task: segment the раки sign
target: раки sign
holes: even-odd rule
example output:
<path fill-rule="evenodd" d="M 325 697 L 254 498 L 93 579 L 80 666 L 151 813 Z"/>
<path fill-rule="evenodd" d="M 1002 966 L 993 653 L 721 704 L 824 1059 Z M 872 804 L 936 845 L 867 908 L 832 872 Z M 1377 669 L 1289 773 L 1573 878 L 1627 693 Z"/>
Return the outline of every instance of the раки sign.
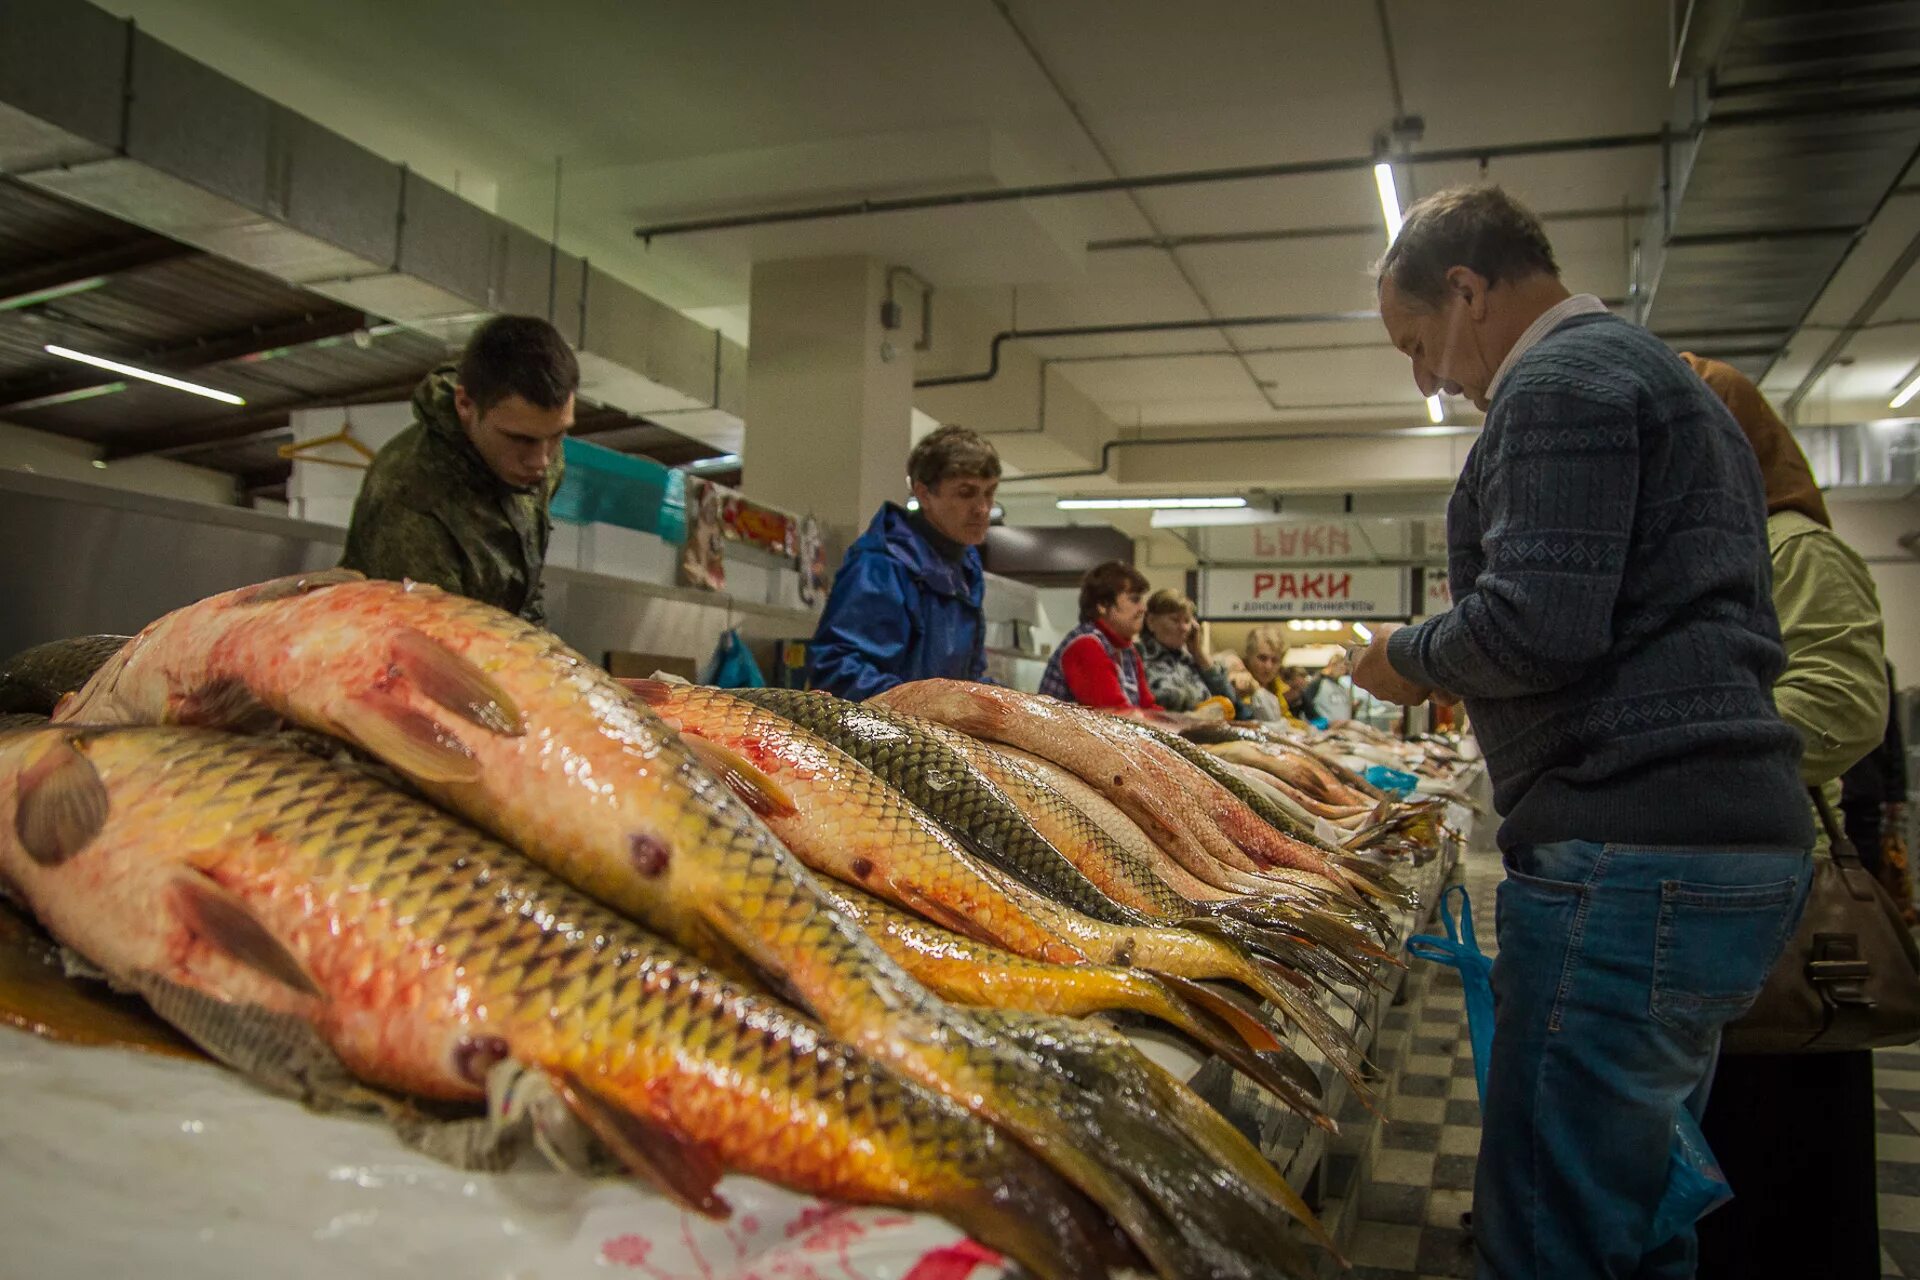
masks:
<path fill-rule="evenodd" d="M 1203 617 L 1218 619 L 1261 619 L 1303 617 L 1327 617 L 1387 620 L 1408 617 L 1411 599 L 1411 572 L 1403 568 L 1374 567 L 1328 568 L 1308 566 L 1262 567 L 1209 567 L 1200 572 L 1198 600 Z"/>
<path fill-rule="evenodd" d="M 1346 600 L 1352 597 L 1353 574 L 1349 571 L 1285 572 L 1260 571 L 1253 575 L 1253 597 L 1257 600 L 1264 598 L 1278 600 Z"/>

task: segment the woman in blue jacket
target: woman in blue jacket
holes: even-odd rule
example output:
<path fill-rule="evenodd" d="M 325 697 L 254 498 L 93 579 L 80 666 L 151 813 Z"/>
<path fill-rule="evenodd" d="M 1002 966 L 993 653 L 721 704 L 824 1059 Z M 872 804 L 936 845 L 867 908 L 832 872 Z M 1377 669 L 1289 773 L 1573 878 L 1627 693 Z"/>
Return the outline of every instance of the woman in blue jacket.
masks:
<path fill-rule="evenodd" d="M 986 539 L 1002 467 L 993 446 L 967 427 L 943 426 L 913 448 L 907 470 L 918 509 L 910 511 L 888 502 L 849 550 L 837 575 L 808 653 L 811 686 L 849 699 L 862 700 L 901 683 L 939 677 L 981 681 L 985 671 L 984 575 L 978 548 Z"/>

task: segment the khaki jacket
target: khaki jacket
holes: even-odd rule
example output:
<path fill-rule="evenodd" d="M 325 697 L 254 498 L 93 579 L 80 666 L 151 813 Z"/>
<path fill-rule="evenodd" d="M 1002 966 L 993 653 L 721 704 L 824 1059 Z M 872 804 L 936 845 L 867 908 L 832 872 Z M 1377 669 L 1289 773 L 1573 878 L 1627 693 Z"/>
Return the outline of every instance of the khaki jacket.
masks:
<path fill-rule="evenodd" d="M 1773 688 L 1779 715 L 1800 732 L 1804 745 L 1800 775 L 1809 786 L 1820 786 L 1838 817 L 1840 775 L 1879 744 L 1885 731 L 1888 709 L 1882 618 L 1877 593 L 1865 561 L 1836 534 L 1798 511 L 1783 510 L 1769 516 L 1767 528 L 1773 571 L 1772 593 L 1787 657 L 1787 666 Z M 1828 843 L 1823 829 L 1817 835 L 1816 851 L 1824 851 Z"/>
<path fill-rule="evenodd" d="M 447 364 L 427 375 L 413 395 L 415 423 L 378 451 L 354 506 L 341 565 L 376 578 L 426 582 L 517 614 L 536 624 L 546 623 L 540 581 L 551 530 L 549 504 L 564 471 L 558 455 L 540 489 L 516 490 L 497 478 L 468 440 L 454 407 L 455 367 Z"/>

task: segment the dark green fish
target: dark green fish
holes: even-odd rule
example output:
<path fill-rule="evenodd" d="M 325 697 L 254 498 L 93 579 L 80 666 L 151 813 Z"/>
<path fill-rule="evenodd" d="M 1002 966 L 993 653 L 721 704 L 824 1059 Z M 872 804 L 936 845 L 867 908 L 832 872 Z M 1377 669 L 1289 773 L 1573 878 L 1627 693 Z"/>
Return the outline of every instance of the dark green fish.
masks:
<path fill-rule="evenodd" d="M 0 663 L 0 712 L 22 712 L 50 716 L 62 695 L 79 690 L 101 666 L 127 643 L 128 636 L 100 634 L 49 642 L 18 653 Z"/>

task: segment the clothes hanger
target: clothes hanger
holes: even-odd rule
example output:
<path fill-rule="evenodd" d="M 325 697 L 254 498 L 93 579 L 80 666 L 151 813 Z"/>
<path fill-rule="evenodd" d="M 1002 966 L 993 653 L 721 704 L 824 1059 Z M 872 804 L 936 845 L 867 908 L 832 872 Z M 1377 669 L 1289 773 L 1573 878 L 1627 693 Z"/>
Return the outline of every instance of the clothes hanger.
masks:
<path fill-rule="evenodd" d="M 280 446 L 276 453 L 283 459 L 295 459 L 359 470 L 366 470 L 376 455 L 374 451 L 352 434 L 351 416 L 347 414 L 339 431 L 330 434 Z M 319 450 L 334 445 L 343 445 L 359 455 L 360 461 L 351 461 L 313 455 Z"/>

